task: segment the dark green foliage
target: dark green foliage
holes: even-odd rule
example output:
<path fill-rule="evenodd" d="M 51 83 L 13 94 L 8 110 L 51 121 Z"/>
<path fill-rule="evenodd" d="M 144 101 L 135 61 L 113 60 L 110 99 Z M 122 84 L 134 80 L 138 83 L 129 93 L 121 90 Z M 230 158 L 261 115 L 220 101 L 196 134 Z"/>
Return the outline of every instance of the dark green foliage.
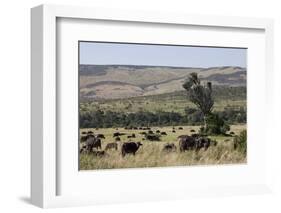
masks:
<path fill-rule="evenodd" d="M 80 112 L 80 127 L 83 128 L 96 128 L 96 127 L 100 128 L 121 127 L 134 128 L 140 126 L 163 126 L 179 124 L 184 124 L 186 120 L 184 116 L 179 113 L 171 112 L 159 112 L 155 113 L 149 112 L 145 112 L 141 111 L 136 113 L 127 113 L 107 111 L 106 112 L 99 110 L 91 112 Z"/>
<path fill-rule="evenodd" d="M 239 135 L 234 137 L 234 149 L 236 149 L 244 154 L 248 153 L 247 152 L 247 131 L 245 130 L 243 130 Z"/>
<path fill-rule="evenodd" d="M 246 123 L 247 114 L 246 113 L 246 109 L 243 107 L 236 108 L 230 107 L 226 107 L 225 106 L 224 111 L 218 112 L 216 113 L 220 116 L 219 117 L 228 122 L 235 123 Z"/>
<path fill-rule="evenodd" d="M 221 118 L 220 118 L 218 114 L 210 113 L 206 118 L 207 127 L 206 128 L 204 127 L 200 129 L 200 132 L 201 134 L 212 135 L 226 134 L 226 132 L 230 130 L 230 129 L 229 125 L 225 123 L 225 121 Z"/>
<path fill-rule="evenodd" d="M 173 112 L 164 112 L 160 111 L 155 113 L 142 111 L 135 113 L 127 113 L 107 111 L 98 110 L 89 112 L 90 111 L 80 111 L 80 128 L 102 128 L 125 127 L 131 129 L 142 126 L 162 126 L 185 125 L 198 125 L 202 124 L 204 120 L 202 112 L 198 109 L 192 108 L 187 107 L 184 114 Z M 219 118 L 230 124 L 241 123 L 246 123 L 246 111 L 242 109 L 237 110 L 228 108 L 227 111 L 216 112 Z"/>
<path fill-rule="evenodd" d="M 212 86 L 211 82 L 208 82 L 206 86 L 201 84 L 200 80 L 198 77 L 197 73 L 191 73 L 187 80 L 183 85 L 183 87 L 187 92 L 188 97 L 191 102 L 193 103 L 200 109 L 204 116 L 208 115 L 212 110 L 213 109 L 214 101 L 212 95 Z"/>

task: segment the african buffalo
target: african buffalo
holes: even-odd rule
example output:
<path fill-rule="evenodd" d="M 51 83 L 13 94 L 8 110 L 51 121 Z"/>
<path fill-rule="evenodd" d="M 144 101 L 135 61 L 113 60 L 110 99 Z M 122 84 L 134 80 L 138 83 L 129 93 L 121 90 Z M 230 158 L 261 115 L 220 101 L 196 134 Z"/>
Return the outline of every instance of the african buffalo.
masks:
<path fill-rule="evenodd" d="M 105 148 L 105 151 L 109 149 L 113 149 L 117 150 L 118 148 L 118 144 L 115 142 L 111 143 L 108 143 Z"/>
<path fill-rule="evenodd" d="M 94 150 L 93 152 L 92 150 L 92 154 L 93 154 L 97 157 L 103 157 L 107 155 L 108 154 L 104 151 L 98 151 Z"/>
<path fill-rule="evenodd" d="M 209 138 L 205 137 L 200 137 L 196 139 L 196 142 L 195 146 L 197 152 L 198 151 L 202 148 L 204 148 L 204 150 L 207 150 L 210 145 L 211 141 Z"/>
<path fill-rule="evenodd" d="M 120 136 L 125 135 L 125 133 L 115 132 L 114 134 L 113 132 L 113 137 L 117 137 Z"/>
<path fill-rule="evenodd" d="M 167 133 L 165 132 L 161 132 L 161 135 L 167 135 Z"/>
<path fill-rule="evenodd" d="M 101 149 L 101 142 L 100 138 L 94 137 L 94 138 L 92 137 L 90 138 L 86 141 L 86 148 L 88 152 L 92 152 L 93 148 Z"/>
<path fill-rule="evenodd" d="M 183 152 L 187 150 L 191 150 L 195 148 L 196 142 L 195 138 L 194 138 L 190 136 L 186 135 L 187 136 L 183 136 L 179 137 L 179 144 L 180 152 Z"/>
<path fill-rule="evenodd" d="M 145 137 L 147 140 L 154 141 L 160 141 L 160 135 L 156 134 L 149 134 L 145 135 Z"/>
<path fill-rule="evenodd" d="M 97 137 L 100 138 L 105 139 L 105 136 L 102 134 L 97 134 Z"/>
<path fill-rule="evenodd" d="M 135 154 L 139 148 L 139 147 L 143 145 L 139 142 L 135 143 L 136 142 L 126 142 L 124 143 L 123 144 L 121 150 L 122 155 L 123 157 L 127 154 L 131 154 L 135 155 Z"/>
<path fill-rule="evenodd" d="M 80 138 L 80 142 L 84 142 L 88 140 L 89 138 L 93 138 L 96 137 L 92 134 L 87 134 L 89 135 L 83 136 Z"/>
<path fill-rule="evenodd" d="M 171 143 L 168 143 L 164 145 L 163 150 L 165 152 L 171 152 L 176 151 L 176 147 L 175 144 Z"/>

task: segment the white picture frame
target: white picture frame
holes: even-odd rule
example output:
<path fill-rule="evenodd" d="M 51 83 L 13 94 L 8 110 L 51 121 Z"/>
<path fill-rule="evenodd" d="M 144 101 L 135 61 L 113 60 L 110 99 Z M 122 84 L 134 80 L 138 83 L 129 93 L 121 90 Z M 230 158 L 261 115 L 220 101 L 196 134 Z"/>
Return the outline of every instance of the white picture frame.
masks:
<path fill-rule="evenodd" d="M 147 194 L 143 192 L 139 194 L 134 195 L 132 191 L 124 191 L 122 197 L 118 193 L 111 196 L 101 195 L 91 196 L 87 195 L 58 195 L 59 174 L 61 168 L 58 164 L 59 155 L 57 143 L 58 134 L 57 129 L 57 109 L 58 105 L 57 94 L 57 89 L 60 83 L 57 78 L 57 22 L 59 18 L 69 19 L 90 20 L 102 20 L 139 23 L 152 23 L 156 25 L 164 25 L 168 27 L 177 26 L 195 26 L 217 28 L 223 28 L 230 31 L 236 29 L 250 29 L 263 31 L 264 35 L 264 68 L 261 74 L 266 77 L 264 81 L 265 87 L 260 90 L 265 94 L 267 104 L 263 105 L 260 110 L 272 108 L 272 96 L 269 94 L 273 87 L 272 83 L 273 75 L 273 21 L 269 19 L 243 18 L 237 17 L 223 17 L 196 15 L 156 13 L 144 11 L 128 11 L 107 9 L 66 6 L 42 5 L 31 9 L 31 54 L 32 60 L 31 64 L 32 82 L 31 95 L 32 99 L 31 108 L 32 115 L 31 120 L 32 139 L 31 144 L 31 200 L 33 204 L 44 208 L 53 207 L 100 204 L 100 203 L 133 202 L 137 202 L 147 200 L 155 200 L 176 199 L 203 196 L 212 196 L 235 195 L 271 192 L 270 139 L 270 132 L 268 125 L 270 122 L 270 116 L 262 118 L 266 129 L 266 150 L 262 154 L 265 161 L 259 172 L 263 172 L 265 176 L 253 184 L 239 182 L 235 182 L 231 185 L 225 184 L 207 187 L 201 187 L 199 183 L 195 183 L 193 188 L 183 186 L 182 188 L 162 185 L 165 190 L 153 189 L 154 191 Z M 145 171 L 146 174 L 155 172 L 159 176 L 161 172 L 160 169 L 150 169 Z M 231 167 L 227 167 L 226 170 L 231 171 Z M 140 171 L 134 170 L 130 172 L 135 172 L 140 173 Z M 169 168 L 165 168 L 165 171 L 172 170 Z M 109 175 L 114 177 L 114 172 Z M 182 168 L 179 170 L 184 170 L 188 168 Z"/>

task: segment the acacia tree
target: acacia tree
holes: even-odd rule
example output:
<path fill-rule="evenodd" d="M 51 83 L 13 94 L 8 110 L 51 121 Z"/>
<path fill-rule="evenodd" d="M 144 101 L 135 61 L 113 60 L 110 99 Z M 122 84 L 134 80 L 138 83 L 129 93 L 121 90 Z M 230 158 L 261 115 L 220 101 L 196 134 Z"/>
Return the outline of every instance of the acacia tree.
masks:
<path fill-rule="evenodd" d="M 197 73 L 191 73 L 186 81 L 183 85 L 183 87 L 187 92 L 189 98 L 191 102 L 195 104 L 201 111 L 203 115 L 204 119 L 204 128 L 206 131 L 207 127 L 207 119 L 208 117 L 211 113 L 213 109 L 214 102 L 212 94 L 212 86 L 211 82 L 207 82 L 207 84 L 205 85 L 201 84 L 200 80 L 198 77 Z"/>

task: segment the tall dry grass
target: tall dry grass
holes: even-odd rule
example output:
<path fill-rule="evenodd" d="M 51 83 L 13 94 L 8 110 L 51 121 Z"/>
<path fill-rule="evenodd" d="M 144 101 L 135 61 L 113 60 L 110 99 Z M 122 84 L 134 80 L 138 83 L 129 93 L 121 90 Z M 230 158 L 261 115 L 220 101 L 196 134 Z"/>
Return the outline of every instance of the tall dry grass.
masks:
<path fill-rule="evenodd" d="M 178 148 L 177 136 L 183 134 L 190 134 L 190 129 L 198 129 L 198 127 L 191 127 L 187 126 L 181 131 L 176 131 L 176 133 L 171 133 L 172 127 L 154 128 L 154 130 L 159 129 L 168 133 L 168 136 L 163 136 L 161 142 L 154 142 L 143 140 L 141 135 L 139 134 L 139 130 L 129 130 L 119 129 L 118 131 L 128 133 L 126 134 L 136 133 L 137 137 L 133 141 L 141 141 L 143 145 L 140 147 L 135 156 L 131 155 L 121 156 L 121 143 L 127 141 L 126 136 L 122 136 L 122 141 L 118 146 L 118 150 L 108 150 L 106 156 L 102 157 L 97 157 L 92 154 L 80 154 L 80 169 L 83 170 L 106 169 L 123 168 L 133 168 L 156 167 L 188 166 L 191 165 L 207 165 L 230 164 L 237 164 L 246 163 L 246 154 L 237 150 L 234 150 L 233 141 L 233 137 L 211 137 L 218 142 L 217 146 L 210 146 L 208 150 L 201 150 L 198 152 L 192 151 L 188 151 L 181 153 L 177 148 L 176 152 L 167 153 L 162 151 L 164 144 L 168 142 L 174 142 Z M 106 135 L 106 138 L 102 146 L 104 150 L 106 144 L 113 141 L 112 133 L 116 131 L 115 129 L 101 129 L 93 131 Z M 243 125 L 231 126 L 231 131 L 235 131 L 237 135 L 246 127 Z"/>

